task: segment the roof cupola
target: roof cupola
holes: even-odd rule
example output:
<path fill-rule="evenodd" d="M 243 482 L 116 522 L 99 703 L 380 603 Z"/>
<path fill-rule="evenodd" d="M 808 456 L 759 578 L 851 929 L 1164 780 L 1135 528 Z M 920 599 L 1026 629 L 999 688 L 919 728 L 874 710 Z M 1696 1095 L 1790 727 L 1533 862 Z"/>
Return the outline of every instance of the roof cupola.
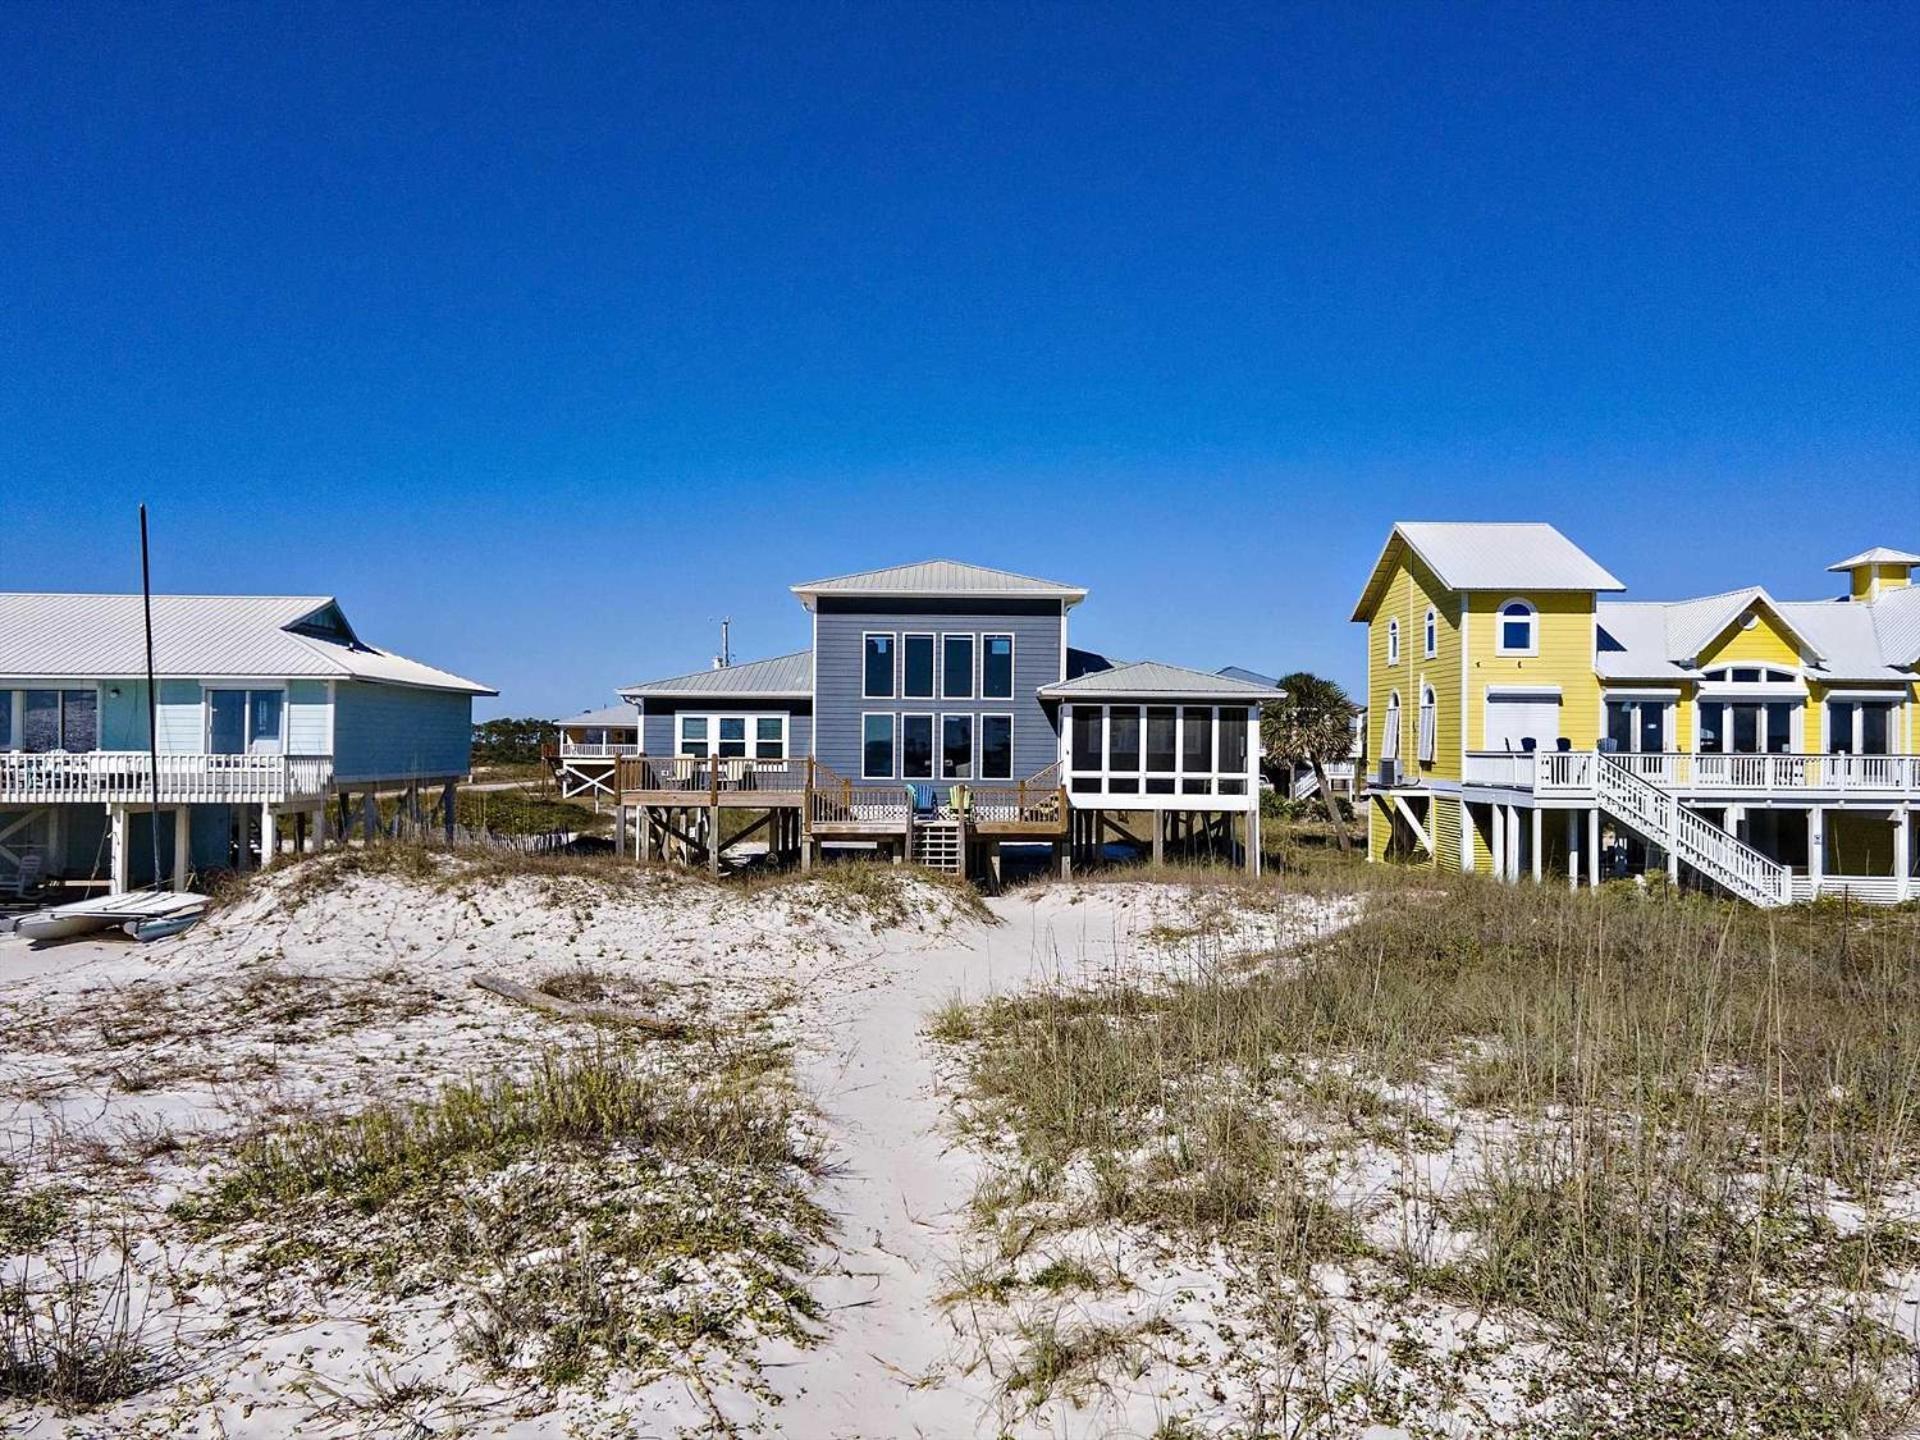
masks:
<path fill-rule="evenodd" d="M 1886 591 L 1909 586 L 1913 566 L 1920 565 L 1920 556 L 1882 546 L 1876 546 L 1828 567 L 1829 572 L 1846 573 L 1850 578 L 1849 600 L 1860 602 L 1870 602 Z"/>

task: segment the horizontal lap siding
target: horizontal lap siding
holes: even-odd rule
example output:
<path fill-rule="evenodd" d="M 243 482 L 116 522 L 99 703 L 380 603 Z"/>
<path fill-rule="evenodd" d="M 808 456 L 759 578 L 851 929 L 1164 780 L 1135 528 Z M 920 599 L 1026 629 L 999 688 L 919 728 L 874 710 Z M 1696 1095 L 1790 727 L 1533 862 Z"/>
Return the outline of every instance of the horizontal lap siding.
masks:
<path fill-rule="evenodd" d="M 469 771 L 472 727 L 469 695 L 359 682 L 340 682 L 335 689 L 334 760 L 336 780 L 353 781 L 463 775 Z"/>
<path fill-rule="evenodd" d="M 845 598 L 820 597 L 815 619 L 816 707 L 816 755 L 826 765 L 845 777 L 860 779 L 862 715 L 871 712 L 892 713 L 896 717 L 910 713 L 1012 714 L 1014 735 L 1013 779 L 1025 778 L 1053 764 L 1059 755 L 1055 722 L 1038 698 L 1038 688 L 1062 680 L 1062 609 L 1057 600 L 857 601 Z M 1011 633 L 1014 637 L 1014 694 L 1011 700 L 867 699 L 862 696 L 863 634 L 872 631 L 903 633 Z M 936 638 L 936 690 L 939 686 L 941 656 Z M 974 721 L 976 765 L 980 722 Z M 976 690 L 981 656 L 976 638 Z M 903 656 L 896 650 L 896 675 Z"/>
<path fill-rule="evenodd" d="M 810 755 L 812 742 L 811 703 L 804 701 L 727 702 L 727 696 L 708 699 L 649 699 L 645 701 L 641 740 L 643 752 L 650 756 L 671 756 L 677 753 L 677 718 L 680 713 L 753 716 L 784 713 L 788 715 L 789 754 L 800 759 Z"/>
<path fill-rule="evenodd" d="M 310 756 L 330 753 L 330 745 L 327 685 L 325 681 L 293 680 L 287 686 L 286 750 L 290 755 Z"/>

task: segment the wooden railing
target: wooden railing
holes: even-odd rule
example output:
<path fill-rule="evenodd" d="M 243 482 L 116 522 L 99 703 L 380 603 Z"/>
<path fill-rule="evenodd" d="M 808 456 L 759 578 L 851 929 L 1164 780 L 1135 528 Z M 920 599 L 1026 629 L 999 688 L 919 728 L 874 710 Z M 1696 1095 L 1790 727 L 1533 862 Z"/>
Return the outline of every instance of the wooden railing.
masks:
<path fill-rule="evenodd" d="M 809 787 L 810 762 L 805 757 L 763 761 L 745 757 L 657 757 L 625 755 L 617 757 L 617 789 L 622 792 L 654 792 L 685 793 L 693 804 L 702 791 L 715 800 L 722 792 L 759 791 L 798 795 Z"/>
<path fill-rule="evenodd" d="M 164 804 L 274 803 L 323 796 L 331 784 L 333 769 L 331 756 L 162 754 L 158 758 L 159 799 Z M 51 752 L 38 753 L 0 752 L 0 804 L 99 803 L 141 803 L 153 796 L 153 759 L 143 752 L 98 751 L 81 753 Z"/>
<path fill-rule="evenodd" d="M 905 785 L 863 783 L 857 784 L 814 760 L 808 799 L 809 825 L 905 824 L 911 814 L 911 797 Z"/>
<path fill-rule="evenodd" d="M 1056 763 L 1013 785 L 984 784 L 971 788 L 970 817 L 979 822 L 1055 826 L 1062 824 L 1068 803 L 1065 789 L 1061 783 L 1060 766 Z"/>

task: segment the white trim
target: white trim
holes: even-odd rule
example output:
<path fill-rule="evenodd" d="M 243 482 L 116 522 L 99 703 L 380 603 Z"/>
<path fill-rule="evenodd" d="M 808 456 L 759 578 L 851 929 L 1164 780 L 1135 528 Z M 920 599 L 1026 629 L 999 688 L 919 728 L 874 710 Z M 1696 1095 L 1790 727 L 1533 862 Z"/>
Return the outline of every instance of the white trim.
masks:
<path fill-rule="evenodd" d="M 900 679 L 900 641 L 898 631 L 863 631 L 860 658 L 862 673 L 862 687 L 860 699 L 899 699 Z M 885 694 L 875 694 L 868 690 L 867 662 L 869 640 L 878 637 L 888 638 L 889 688 Z"/>
<path fill-rule="evenodd" d="M 1237 812 L 1258 808 L 1258 702 L 1210 702 L 1181 705 L 1071 701 L 1063 706 L 1061 721 L 1063 779 L 1073 805 L 1125 809 L 1163 809 Z M 1148 769 L 1147 712 L 1170 709 L 1174 717 L 1172 769 Z M 1207 710 L 1210 718 L 1210 746 L 1204 769 L 1186 768 L 1186 709 Z M 1115 714 L 1131 714 L 1139 724 L 1135 768 L 1115 770 L 1112 765 L 1112 733 Z M 1243 767 L 1230 771 L 1222 770 L 1221 750 L 1226 723 L 1240 717 L 1246 727 L 1246 760 Z M 1072 742 L 1076 719 L 1098 717 L 1099 751 L 1090 768 L 1084 768 Z M 1206 781 L 1204 791 L 1189 791 L 1184 783 L 1189 779 Z M 1150 781 L 1165 784 L 1166 789 L 1148 789 Z M 1131 785 L 1132 789 L 1115 789 L 1115 781 Z M 1238 791 L 1223 789 L 1223 784 L 1237 785 Z"/>
<path fill-rule="evenodd" d="M 861 726 L 859 744 L 861 779 L 866 780 L 890 780 L 898 778 L 899 765 L 898 726 L 898 713 L 891 711 L 880 712 L 862 711 L 861 716 Z M 883 718 L 889 722 L 890 769 L 884 774 L 874 774 L 867 770 L 867 721 L 871 718 Z"/>
<path fill-rule="evenodd" d="M 1387 643 L 1387 653 L 1386 664 L 1391 667 L 1396 666 L 1400 663 L 1401 637 L 1398 616 L 1388 618 L 1386 639 Z"/>
<path fill-rule="evenodd" d="M 974 700 L 978 698 L 978 675 L 979 651 L 978 636 L 976 632 L 951 632 L 941 631 L 940 636 L 938 683 L 939 700 Z M 947 693 L 947 645 L 949 640 L 965 639 L 969 645 L 969 692 L 964 695 L 951 695 Z"/>
<path fill-rule="evenodd" d="M 1011 631 L 982 631 L 977 638 L 979 656 L 978 665 L 978 694 L 976 698 L 983 701 L 1014 701 L 1018 689 L 1017 672 L 1017 634 Z M 987 640 L 1001 637 L 1009 640 L 1009 657 L 1008 692 L 1004 695 L 988 695 L 985 691 L 985 669 L 987 657 Z"/>
<path fill-rule="evenodd" d="M 1495 607 L 1495 655 L 1502 657 L 1533 657 L 1539 655 L 1540 637 L 1540 617 L 1537 606 L 1523 596 L 1510 596 Z M 1530 637 L 1527 647 L 1509 647 L 1506 643 L 1505 629 L 1510 618 L 1517 621 L 1517 617 L 1508 617 L 1505 612 L 1513 605 L 1525 606 Z"/>
<path fill-rule="evenodd" d="M 976 761 L 977 740 L 976 711 L 942 711 L 940 715 L 940 721 L 936 749 L 936 780 L 941 783 L 956 781 L 971 782 L 975 780 L 978 767 Z M 966 720 L 968 726 L 967 771 L 966 775 L 950 775 L 946 773 L 946 730 L 948 720 Z"/>
<path fill-rule="evenodd" d="M 899 693 L 897 697 L 903 701 L 918 700 L 934 700 L 938 698 L 939 683 L 940 645 L 939 632 L 901 631 L 899 638 Z M 929 642 L 931 651 L 930 676 L 930 691 L 924 695 L 908 693 L 906 689 L 908 671 L 907 658 L 907 642 L 912 639 L 925 639 Z"/>
<path fill-rule="evenodd" d="M 743 756 L 723 758 L 773 759 L 757 755 L 759 720 L 777 718 L 781 721 L 781 759 L 793 758 L 791 715 L 789 711 L 770 709 L 744 710 L 731 708 L 709 711 L 687 709 L 674 712 L 672 730 L 673 756 L 687 759 L 685 728 L 687 720 L 696 719 L 707 721 L 707 737 L 702 742 L 707 748 L 706 758 L 719 758 L 719 724 L 725 720 L 742 720 L 745 750 Z"/>
<path fill-rule="evenodd" d="M 937 779 L 939 767 L 938 741 L 939 735 L 938 712 L 913 711 L 901 713 L 899 717 L 899 753 L 897 757 L 897 767 L 901 780 L 923 780 L 931 783 Z M 929 734 L 929 752 L 928 773 L 924 775 L 909 775 L 905 768 L 905 733 L 906 721 L 924 718 L 928 722 Z"/>
<path fill-rule="evenodd" d="M 1438 649 L 1438 617 L 1437 608 L 1430 603 L 1426 609 L 1422 622 L 1422 637 L 1423 659 L 1433 659 L 1437 657 Z"/>
<path fill-rule="evenodd" d="M 1010 712 L 989 711 L 977 715 L 975 745 L 976 753 L 975 776 L 980 781 L 1003 780 L 1013 780 L 1015 773 L 1015 715 Z M 985 747 L 984 740 L 984 725 L 990 719 L 997 720 L 1004 719 L 1007 723 L 1007 772 L 1003 775 L 987 775 L 984 766 Z"/>
<path fill-rule="evenodd" d="M 249 697 L 253 691 L 277 690 L 281 696 L 281 724 L 280 747 L 279 751 L 253 752 L 253 707 L 250 697 L 242 701 L 243 730 L 241 754 L 266 753 L 288 754 L 288 732 L 290 721 L 287 681 L 280 680 L 261 682 L 224 682 L 215 684 L 201 683 L 201 754 L 214 755 L 211 746 L 212 696 L 218 692 L 236 692 Z"/>
<path fill-rule="evenodd" d="M 1494 682 L 1485 687 L 1486 698 L 1502 697 L 1561 700 L 1562 688 L 1557 685 L 1525 685 Z"/>
<path fill-rule="evenodd" d="M 1602 702 L 1614 700 L 1624 701 L 1631 700 L 1656 699 L 1676 701 L 1683 697 L 1681 687 L 1620 687 L 1602 685 Z"/>

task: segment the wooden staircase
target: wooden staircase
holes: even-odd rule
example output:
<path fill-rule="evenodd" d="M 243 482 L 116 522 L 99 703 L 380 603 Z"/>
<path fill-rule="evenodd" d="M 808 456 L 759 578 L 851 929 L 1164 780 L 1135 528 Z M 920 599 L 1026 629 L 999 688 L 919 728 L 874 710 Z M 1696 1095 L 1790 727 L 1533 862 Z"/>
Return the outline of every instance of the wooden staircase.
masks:
<path fill-rule="evenodd" d="M 964 844 L 961 821 L 954 819 L 928 819 L 914 822 L 911 832 L 910 860 L 914 863 L 929 869 L 957 876 L 964 871 Z"/>

